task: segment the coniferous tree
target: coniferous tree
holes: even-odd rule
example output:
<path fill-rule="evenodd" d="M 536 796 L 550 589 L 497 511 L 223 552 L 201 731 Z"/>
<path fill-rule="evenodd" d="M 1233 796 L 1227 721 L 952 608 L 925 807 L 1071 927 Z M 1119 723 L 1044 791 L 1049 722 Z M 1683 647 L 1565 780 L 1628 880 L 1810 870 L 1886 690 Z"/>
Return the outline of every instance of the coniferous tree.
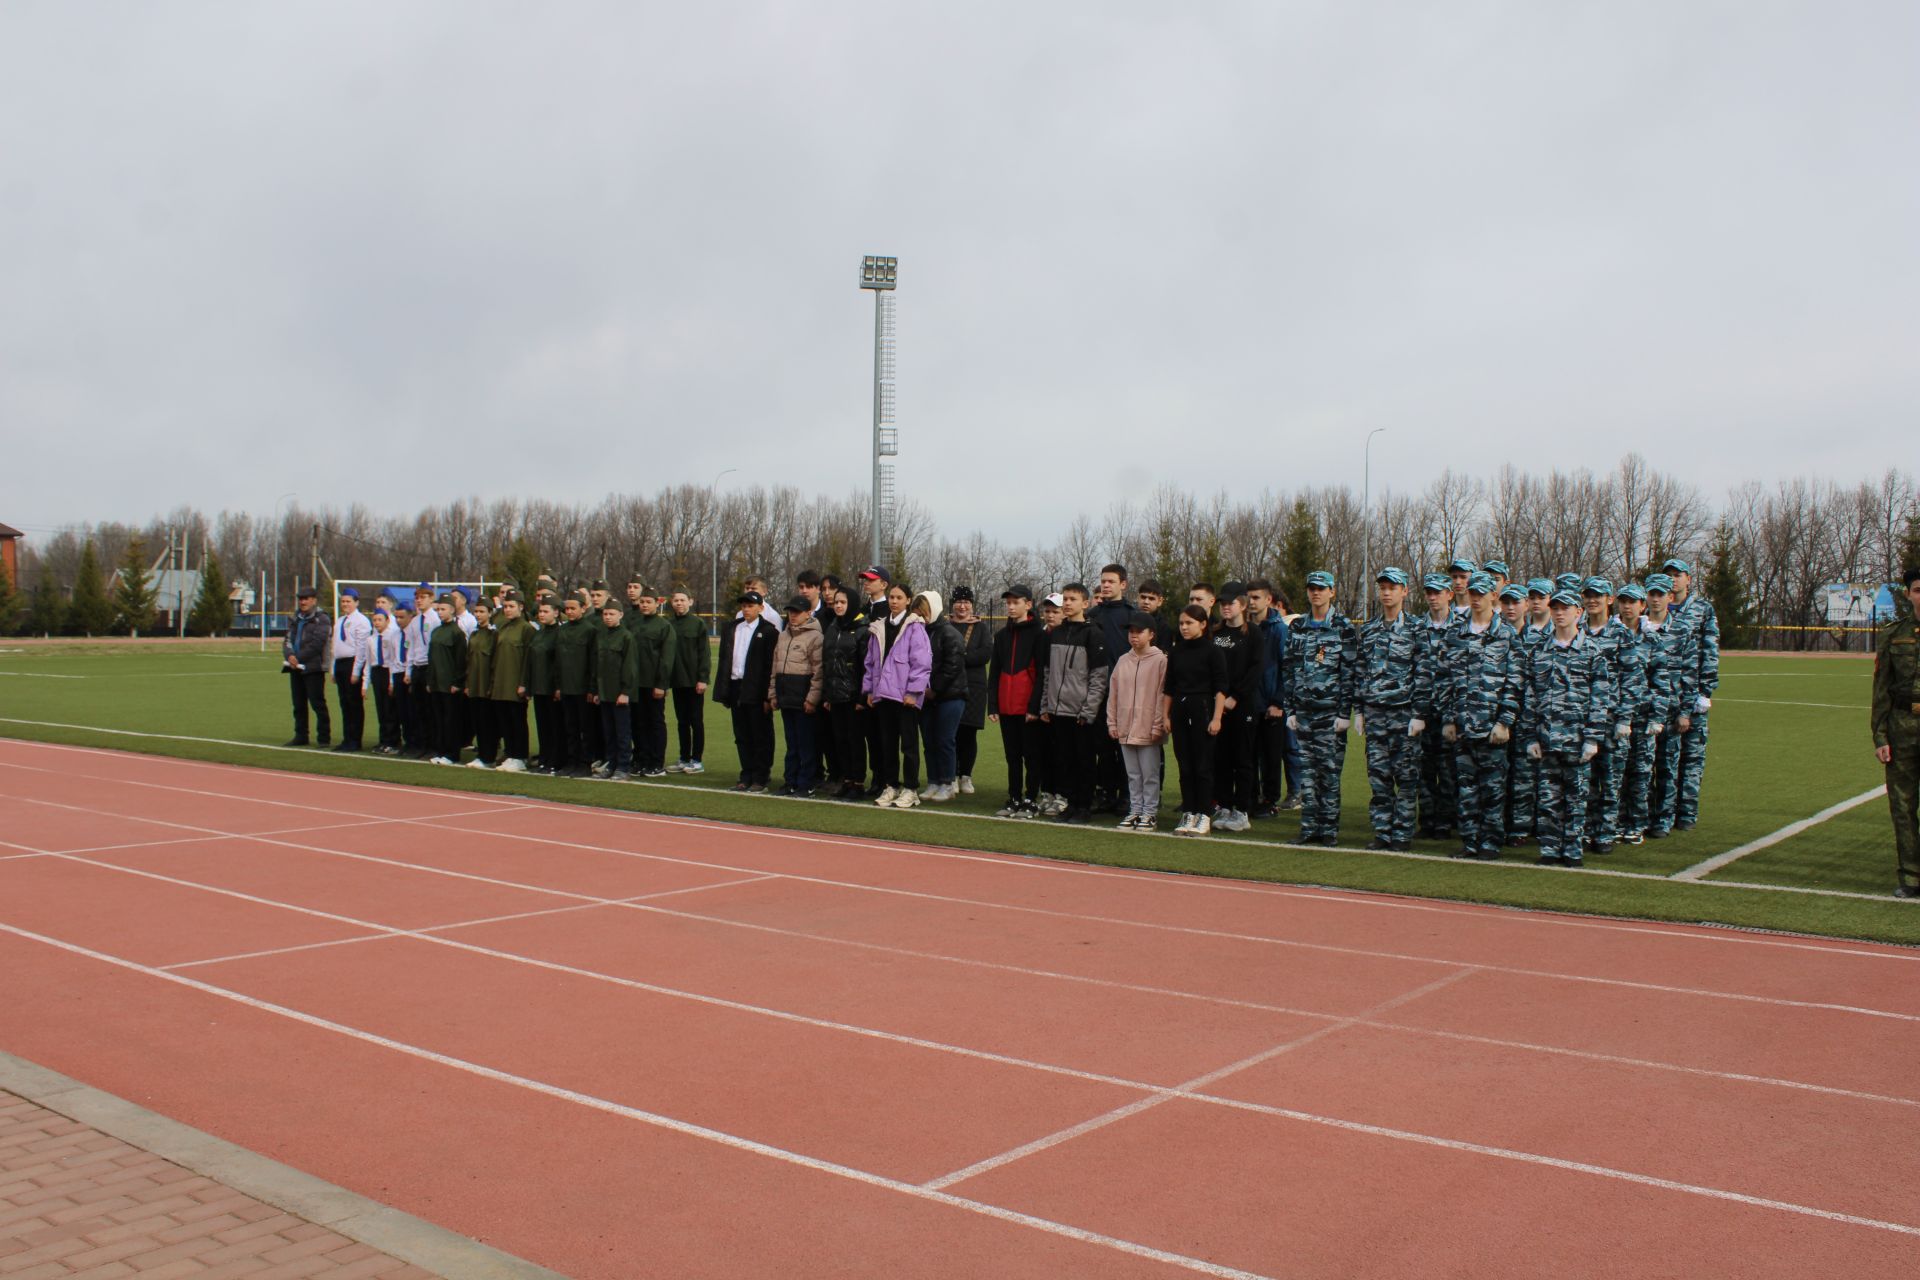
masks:
<path fill-rule="evenodd" d="M 136 636 L 153 630 L 155 624 L 156 592 L 147 571 L 145 540 L 135 535 L 127 544 L 112 597 L 113 611 L 113 629 L 117 632 Z"/>
<path fill-rule="evenodd" d="M 17 592 L 6 567 L 5 559 L 0 558 L 0 637 L 14 634 L 24 598 Z"/>
<path fill-rule="evenodd" d="M 1309 573 L 1326 568 L 1324 546 L 1318 524 L 1308 503 L 1304 499 L 1296 502 L 1289 518 L 1282 545 L 1279 583 L 1293 610 L 1306 610 L 1305 579 Z"/>
<path fill-rule="evenodd" d="M 1232 571 L 1225 561 L 1222 541 L 1217 529 L 1209 529 L 1202 542 L 1196 567 L 1198 581 L 1208 583 L 1216 592 L 1231 576 Z M 1186 591 L 1174 587 L 1175 598 L 1184 602 Z"/>
<path fill-rule="evenodd" d="M 229 584 L 216 556 L 208 554 L 201 572 L 199 592 L 187 620 L 187 630 L 195 636 L 210 636 L 225 635 L 231 624 L 231 607 L 229 599 Z"/>
<path fill-rule="evenodd" d="M 113 606 L 107 596 L 104 579 L 94 543 L 89 539 L 85 544 L 76 576 L 71 605 L 67 612 L 67 629 L 73 634 L 90 636 L 107 635 L 115 618 Z"/>
<path fill-rule="evenodd" d="M 506 576 L 524 593 L 530 593 L 543 570 L 540 558 L 530 542 L 522 535 L 515 538 L 509 549 L 504 566 Z"/>
<path fill-rule="evenodd" d="M 1722 647 L 1732 649 L 1753 647 L 1754 621 L 1750 596 L 1738 569 L 1735 541 L 1730 526 L 1724 520 L 1717 526 L 1709 554 L 1711 558 L 1702 587 L 1705 596 L 1713 606 L 1719 627 Z"/>
<path fill-rule="evenodd" d="M 1162 614 L 1177 613 L 1184 602 L 1186 584 L 1179 581 L 1181 575 L 1175 544 L 1174 530 L 1171 520 L 1163 517 L 1155 525 L 1153 575 L 1166 589 L 1167 595 L 1162 607 Z"/>
<path fill-rule="evenodd" d="M 31 597 L 27 620 L 29 634 L 48 636 L 60 634 L 65 628 L 67 607 L 51 574 L 43 569 Z"/>
<path fill-rule="evenodd" d="M 1909 514 L 1902 543 L 1901 563 L 1895 567 L 1896 580 L 1903 575 L 1906 569 L 1920 566 L 1920 505 L 1916 505 L 1913 511 Z"/>

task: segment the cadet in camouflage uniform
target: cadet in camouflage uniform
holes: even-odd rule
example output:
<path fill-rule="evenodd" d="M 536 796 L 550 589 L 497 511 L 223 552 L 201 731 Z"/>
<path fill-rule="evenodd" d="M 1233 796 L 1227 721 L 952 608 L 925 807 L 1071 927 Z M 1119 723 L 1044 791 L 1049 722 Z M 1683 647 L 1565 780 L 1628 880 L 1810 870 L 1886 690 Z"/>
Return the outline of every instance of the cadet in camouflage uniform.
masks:
<path fill-rule="evenodd" d="M 1622 699 L 1622 651 L 1636 645 L 1637 639 L 1610 611 L 1614 599 L 1611 581 L 1594 575 L 1584 581 L 1580 597 L 1586 614 L 1580 629 L 1598 646 L 1608 666 L 1609 683 L 1615 692 L 1615 704 L 1605 709 L 1608 725 L 1606 734 L 1600 740 L 1600 753 L 1591 763 L 1585 834 L 1588 852 L 1611 854 L 1620 836 L 1619 799 L 1632 726 Z"/>
<path fill-rule="evenodd" d="M 1534 836 L 1538 782 L 1538 765 L 1517 742 L 1513 749 L 1509 780 L 1509 800 L 1506 844 L 1510 847 L 1525 847 Z M 1519 630 L 1523 659 L 1549 637 L 1552 631 L 1548 602 L 1556 588 L 1551 579 L 1535 577 L 1526 583 L 1526 620 Z"/>
<path fill-rule="evenodd" d="M 1616 594 L 1619 619 L 1634 638 L 1634 643 L 1622 649 L 1619 661 L 1617 699 L 1630 728 L 1621 780 L 1619 816 L 1620 840 L 1630 845 L 1642 845 L 1648 820 L 1654 756 L 1659 734 L 1663 732 L 1670 698 L 1664 652 L 1640 626 L 1647 594 L 1639 584 L 1627 583 Z"/>
<path fill-rule="evenodd" d="M 1421 739 L 1419 796 L 1419 834 L 1425 838 L 1449 839 L 1455 832 L 1457 790 L 1453 747 L 1437 732 L 1428 732 Z M 1437 696 L 1443 637 L 1456 618 L 1451 609 L 1452 593 L 1449 578 L 1443 573 L 1428 573 L 1421 582 L 1428 606 L 1426 617 L 1414 621 L 1423 644 L 1425 664 L 1431 676 L 1429 680 L 1430 695 Z"/>
<path fill-rule="evenodd" d="M 1370 797 L 1369 816 L 1374 835 L 1369 849 L 1403 851 L 1410 849 L 1415 827 L 1422 744 L 1430 692 L 1428 649 L 1421 621 L 1407 618 L 1404 608 L 1410 578 L 1403 569 L 1387 566 L 1376 575 L 1382 612 L 1360 627 L 1358 705 L 1355 720 L 1365 744 Z"/>
<path fill-rule="evenodd" d="M 1455 856 L 1497 860 L 1503 838 L 1507 784 L 1506 753 L 1520 709 L 1522 657 L 1517 631 L 1495 614 L 1492 578 L 1477 572 L 1469 581 L 1470 614 L 1464 615 L 1445 633 L 1436 700 L 1443 738 L 1454 746 L 1461 848 Z"/>
<path fill-rule="evenodd" d="M 1878 759 L 1885 767 L 1887 792 L 1894 829 L 1897 864 L 1896 898 L 1920 898 L 1920 820 L 1915 813 L 1920 790 L 1920 647 L 1915 618 L 1920 615 L 1920 568 L 1908 567 L 1903 577 L 1909 608 L 1907 614 L 1883 626 L 1877 636 L 1871 718 L 1871 729 Z"/>
<path fill-rule="evenodd" d="M 1299 740 L 1304 766 L 1301 790 L 1301 844 L 1337 845 L 1341 774 L 1359 674 L 1357 634 L 1351 621 L 1333 609 L 1334 578 L 1326 571 L 1308 573 L 1306 583 L 1309 608 L 1291 627 L 1281 675 L 1290 711 L 1286 722 Z"/>
<path fill-rule="evenodd" d="M 1651 766 L 1651 780 L 1645 836 L 1649 839 L 1667 838 L 1674 825 L 1679 775 L 1680 737 L 1678 719 L 1682 709 L 1695 704 L 1692 677 L 1697 667 L 1691 658 L 1691 636 L 1677 620 L 1672 609 L 1673 580 L 1664 573 L 1647 575 L 1648 611 L 1641 624 L 1641 639 L 1654 647 L 1650 661 L 1658 663 L 1666 676 L 1668 714 L 1660 729 L 1648 728 L 1655 738 Z"/>
<path fill-rule="evenodd" d="M 1550 600 L 1555 631 L 1549 641 L 1530 652 L 1519 732 L 1528 755 L 1540 764 L 1540 792 L 1537 824 L 1541 850 L 1537 861 L 1543 865 L 1582 866 L 1582 840 L 1585 829 L 1590 767 L 1601 754 L 1603 740 L 1613 733 L 1615 698 L 1608 659 L 1592 631 L 1580 624 L 1581 597 L 1558 590 Z"/>
<path fill-rule="evenodd" d="M 1673 826 L 1677 830 L 1690 830 L 1697 822 L 1706 751 L 1711 698 L 1718 685 L 1719 633 L 1716 614 L 1707 599 L 1691 590 L 1692 577 L 1689 563 L 1672 557 L 1663 564 L 1663 571 L 1671 575 L 1676 588 L 1672 611 L 1689 634 L 1691 674 L 1694 697 L 1691 703 L 1676 706 L 1676 728 L 1680 731 L 1679 778 Z"/>

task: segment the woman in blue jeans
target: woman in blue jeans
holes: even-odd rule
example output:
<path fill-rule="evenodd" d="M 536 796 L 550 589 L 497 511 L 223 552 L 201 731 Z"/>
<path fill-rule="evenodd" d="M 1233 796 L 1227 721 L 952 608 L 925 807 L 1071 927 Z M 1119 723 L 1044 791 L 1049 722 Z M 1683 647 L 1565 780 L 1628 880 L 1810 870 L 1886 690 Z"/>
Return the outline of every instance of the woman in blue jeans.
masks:
<path fill-rule="evenodd" d="M 957 735 L 969 694 L 965 658 L 965 642 L 956 627 L 943 615 L 943 601 L 938 592 L 928 591 L 915 596 L 910 610 L 924 621 L 931 650 L 932 668 L 926 706 L 920 721 L 928 768 L 928 784 L 920 796 L 935 803 L 951 800 L 957 792 Z"/>

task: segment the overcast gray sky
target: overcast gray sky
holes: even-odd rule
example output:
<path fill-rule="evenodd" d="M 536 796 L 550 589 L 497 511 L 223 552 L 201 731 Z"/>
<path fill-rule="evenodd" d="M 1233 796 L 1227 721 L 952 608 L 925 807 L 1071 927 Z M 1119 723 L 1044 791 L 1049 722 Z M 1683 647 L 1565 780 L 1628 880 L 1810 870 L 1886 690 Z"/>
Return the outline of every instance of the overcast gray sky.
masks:
<path fill-rule="evenodd" d="M 1166 481 L 1199 489 L 1360 480 L 1362 437 L 1375 426 L 1374 484 L 1413 489 L 1442 467 L 1609 465 L 1634 448 L 1719 495 L 1730 480 L 1914 468 L 1920 394 L 1919 6 L 1909 0 L 1107 3 L 86 3 L 13 0 L 0 15 L 0 522 L 142 519 L 179 502 L 269 512 L 276 496 L 405 507 L 460 493 L 585 499 L 676 482 L 809 483 L 838 495 L 866 483 L 873 303 L 856 285 L 862 252 L 900 256 L 900 482 L 954 537 L 980 526 L 1011 542 L 1053 539 L 1071 514 Z"/>

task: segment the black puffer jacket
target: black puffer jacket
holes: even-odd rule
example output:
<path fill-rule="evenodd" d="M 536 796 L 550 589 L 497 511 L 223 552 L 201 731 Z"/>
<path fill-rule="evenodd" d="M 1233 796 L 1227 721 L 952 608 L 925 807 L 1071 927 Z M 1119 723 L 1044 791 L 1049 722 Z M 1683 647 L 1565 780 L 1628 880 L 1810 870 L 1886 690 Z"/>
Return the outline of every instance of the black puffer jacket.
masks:
<path fill-rule="evenodd" d="M 952 624 L 963 638 L 963 654 L 968 684 L 968 705 L 961 722 L 963 726 L 977 729 L 985 727 L 988 705 L 988 667 L 994 653 L 994 641 L 990 626 L 984 619 L 963 624 Z"/>
<path fill-rule="evenodd" d="M 826 615 L 823 622 L 824 642 L 822 677 L 822 702 L 831 705 L 857 702 L 860 696 L 865 652 L 868 637 L 865 621 L 851 612 L 844 617 Z"/>
<path fill-rule="evenodd" d="M 970 694 L 964 642 L 958 629 L 942 616 L 927 627 L 932 654 L 932 667 L 928 696 L 929 702 L 968 698 Z"/>

